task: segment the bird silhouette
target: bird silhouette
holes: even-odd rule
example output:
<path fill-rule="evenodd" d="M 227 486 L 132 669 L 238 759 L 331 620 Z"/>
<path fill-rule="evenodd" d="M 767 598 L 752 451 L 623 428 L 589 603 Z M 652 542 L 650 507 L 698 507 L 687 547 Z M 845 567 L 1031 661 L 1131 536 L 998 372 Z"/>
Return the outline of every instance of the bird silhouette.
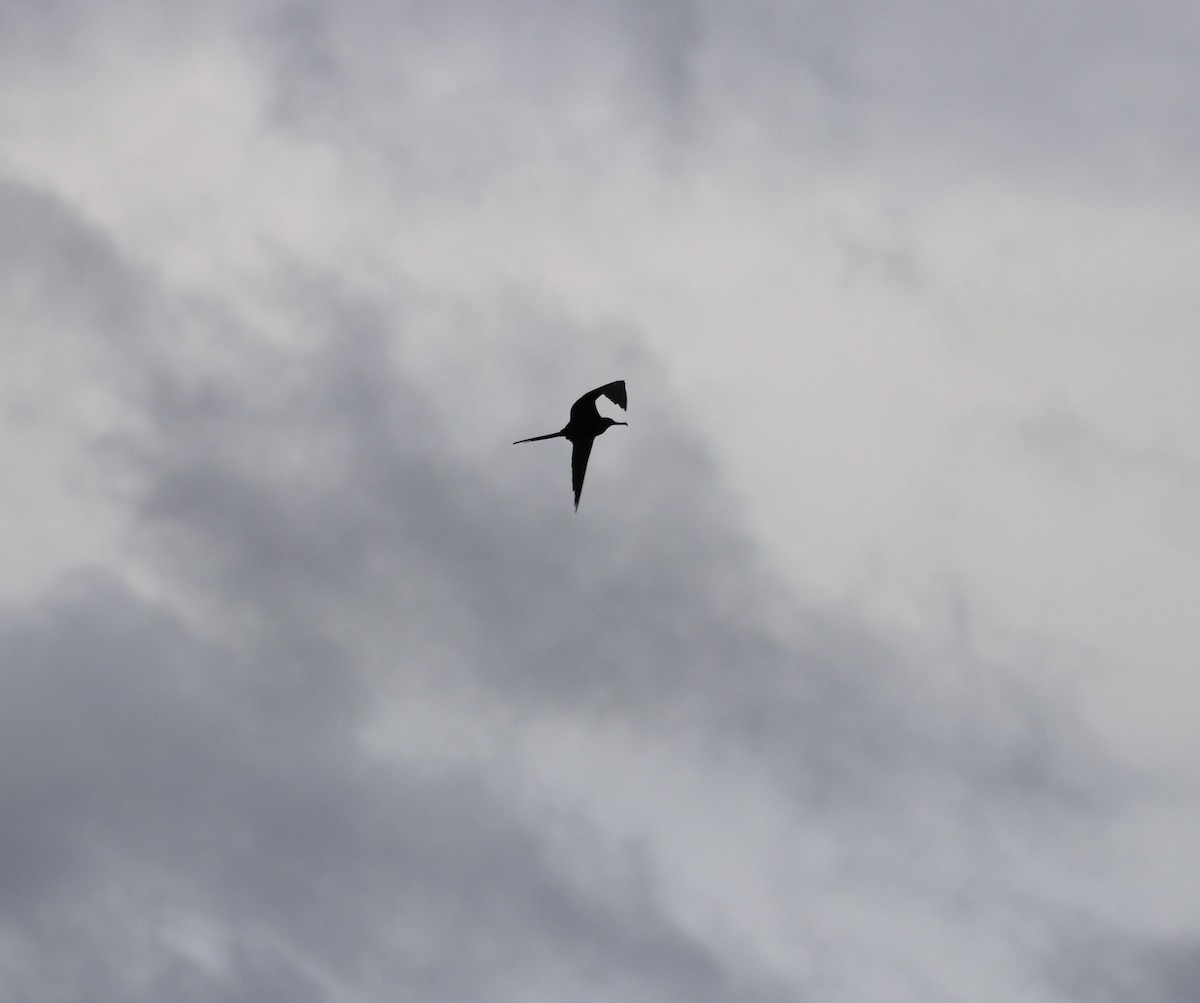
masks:
<path fill-rule="evenodd" d="M 568 422 L 559 432 L 518 440 L 514 444 L 563 437 L 572 442 L 572 478 L 576 512 L 578 507 L 588 461 L 595 438 L 614 425 L 628 425 L 599 414 L 596 406 L 597 398 L 604 396 L 624 410 L 627 406 L 625 382 L 620 380 L 605 385 L 582 396 L 572 405 Z"/>

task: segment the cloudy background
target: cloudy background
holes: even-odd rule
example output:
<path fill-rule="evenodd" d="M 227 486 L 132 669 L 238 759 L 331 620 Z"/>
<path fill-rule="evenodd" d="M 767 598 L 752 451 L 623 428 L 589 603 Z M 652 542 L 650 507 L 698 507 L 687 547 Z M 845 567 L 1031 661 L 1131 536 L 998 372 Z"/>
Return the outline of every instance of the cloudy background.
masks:
<path fill-rule="evenodd" d="M 804 1003 L 1193 1003 L 1200 995 L 1199 514 L 1200 14 L 1188 3 L 596 0 L 4 3 L 0 19 L 0 996 L 20 1001 Z M 572 512 L 566 445 L 509 443 L 559 427 L 576 395 L 618 377 L 629 381 L 629 423 L 598 442 L 579 514 Z"/>

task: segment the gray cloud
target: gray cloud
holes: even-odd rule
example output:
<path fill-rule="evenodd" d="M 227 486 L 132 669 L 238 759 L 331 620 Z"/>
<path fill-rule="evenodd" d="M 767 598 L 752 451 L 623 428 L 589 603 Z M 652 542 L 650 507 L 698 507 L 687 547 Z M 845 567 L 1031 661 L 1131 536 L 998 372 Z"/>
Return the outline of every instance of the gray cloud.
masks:
<path fill-rule="evenodd" d="M 531 156 L 576 156 L 576 168 L 610 157 L 633 138 L 712 152 L 731 136 L 779 152 L 804 143 L 804 156 L 790 165 L 799 174 L 833 162 L 840 169 L 866 147 L 882 155 L 941 160 L 949 148 L 970 159 L 958 169 L 1004 176 L 1045 168 L 1048 158 L 1069 157 L 1070 170 L 1089 169 L 1100 184 L 1179 179 L 1194 155 L 1186 96 L 1200 67 L 1184 39 L 1195 33 L 1194 20 L 1182 5 L 1162 1 L 1131 12 L 1123 5 L 1019 4 L 995 12 L 974 5 L 949 11 L 939 6 L 760 2 L 732 9 L 686 0 L 651 3 L 594 2 L 562 8 L 521 1 L 495 6 L 463 2 L 432 8 L 364 3 L 333 9 L 310 4 L 276 6 L 261 39 L 274 58 L 271 79 L 284 120 L 346 139 L 369 131 L 378 149 L 393 151 L 408 183 L 436 185 L 438 172 L 455 187 L 521 169 Z M 440 87 L 422 86 L 423 72 L 436 52 L 441 69 Z M 588 123 L 572 118 L 582 101 L 601 114 Z M 699 166 L 672 158 L 673 168 Z"/>
<path fill-rule="evenodd" d="M 719 1000 L 1092 999 L 1185 999 L 1194 971 L 1186 937 L 1161 935 L 1094 882 L 1098 872 L 1135 886 L 1145 863 L 1120 843 L 1137 784 L 1078 722 L 1072 700 L 963 645 L 952 653 L 871 632 L 851 609 L 836 613 L 778 582 L 672 390 L 673 373 L 645 350 L 638 317 L 566 305 L 539 275 L 463 292 L 407 275 L 371 281 L 357 267 L 389 259 L 384 242 L 352 260 L 257 216 L 226 245 L 205 242 L 203 205 L 258 211 L 222 183 L 226 160 L 183 195 L 166 183 L 131 220 L 112 176 L 73 187 L 22 146 L 0 194 L 0 299 L 25 340 L 0 352 L 27 365 L 22 411 L 70 440 L 120 516 L 125 548 L 7 607 L 0 622 L 0 804 L 0 982 L 9 998 L 36 1000 Z M 683 159 L 638 162 L 649 173 L 720 165 L 721 129 L 759 131 L 780 148 L 819 134 L 834 161 L 887 115 L 955 133 L 968 111 L 1019 137 L 1070 114 L 1078 64 L 1060 65 L 1048 40 L 1022 38 L 1005 51 L 1034 54 L 1032 77 L 1010 83 L 1001 63 L 973 59 L 986 33 L 962 23 L 945 59 L 919 62 L 926 43 L 858 11 L 762 4 L 738 12 L 664 4 L 257 5 L 232 28 L 221 11 L 141 20 L 137 3 L 122 8 L 140 43 L 250 53 L 252 85 L 216 78 L 248 106 L 255 142 L 282 137 L 289 157 L 321 150 L 336 162 L 333 208 L 294 205 L 294 216 L 391 205 L 435 219 L 451 203 L 480 210 L 531 190 L 539 207 L 579 203 L 620 152 L 663 144 Z M 597 448 L 582 512 L 571 512 L 564 450 L 513 450 L 512 439 L 553 427 L 579 390 L 622 375 L 631 383 L 630 428 L 613 430 Z M 25 34 L 69 39 L 67 64 L 107 67 L 94 22 L 26 21 Z M 159 214 L 193 222 L 199 280 L 160 260 Z M 267 245 L 250 266 L 203 269 L 240 241 Z M 1032 92 L 1051 94 L 1045 121 L 1016 114 Z M 782 170 L 751 143 L 747 161 Z"/>
<path fill-rule="evenodd" d="M 949 729 L 902 692 L 915 678 L 892 654 L 819 617 L 778 637 L 756 612 L 756 596 L 768 594 L 748 545 L 725 527 L 714 475 L 662 406 L 637 406 L 638 427 L 672 462 L 672 507 L 636 500 L 588 525 L 528 486 L 517 504 L 501 504 L 505 482 L 457 460 L 444 432 L 456 402 L 436 402 L 390 359 L 386 318 L 317 281 L 291 291 L 297 314 L 323 331 L 310 348 L 264 350 L 246 340 L 232 369 L 209 370 L 167 352 L 144 354 L 143 420 L 115 452 L 143 488 L 135 521 L 142 551 L 199 618 L 196 628 L 134 596 L 111 575 L 96 573 L 10 622 L 4 634 L 11 698 L 6 707 L 7 802 L 23 806 L 4 848 L 10 918 L 30 930 L 21 966 L 45 999 L 89 998 L 100 984 L 111 998 L 295 998 L 352 995 L 462 1000 L 495 993 L 512 978 L 531 992 L 578 993 L 583 980 L 599 998 L 710 999 L 797 998 L 794 992 L 683 931 L 639 873 L 597 898 L 547 861 L 547 818 L 507 808 L 494 766 L 425 776 L 410 763 L 369 758 L 355 736 L 377 701 L 414 699 L 425 686 L 450 698 L 467 686 L 521 723 L 562 714 L 585 731 L 619 719 L 638 733 L 687 736 L 719 759 L 732 756 L 850 843 L 840 873 L 855 886 L 879 867 L 936 898 L 948 876 L 926 871 L 928 838 L 976 839 L 975 824 L 1002 825 L 1009 838 L 1074 831 L 1073 768 L 1028 701 L 1016 702 L 1017 731 L 994 730 L 990 716 Z M 635 484 L 653 479 L 649 446 L 607 472 Z M 91 974 L 51 990 L 47 974 L 66 963 L 62 948 Z M 894 841 L 886 849 L 855 833 L 887 819 Z M 488 758 L 511 771 L 514 752 L 502 729 Z M 217 323 L 218 358 L 239 335 Z M 78 902 L 112 921 L 74 920 Z"/>
<path fill-rule="evenodd" d="M 333 700 L 315 709 L 314 676 L 326 697 L 362 687 L 351 666 L 325 646 L 296 651 L 295 642 L 232 647 L 199 638 L 171 616 L 148 608 L 112 579 L 99 573 L 82 577 L 30 615 L 10 618 L 3 631 L 5 800 L 9 807 L 0 864 L 11 963 L 9 988 L 26 985 L 29 999 L 250 999 L 336 998 L 340 992 L 372 998 L 474 999 L 511 981 L 571 994 L 591 969 L 601 973 L 598 993 L 634 991 L 653 999 L 780 999 L 725 968 L 660 916 L 643 889 L 597 903 L 579 896 L 548 862 L 536 835 L 490 791 L 485 775 L 424 775 L 365 757 Z"/>
<path fill-rule="evenodd" d="M 1173 1003 L 1194 999 L 1200 986 L 1200 950 L 1194 941 L 1144 940 L 1109 933 L 1081 935 L 1077 932 L 1073 939 L 1074 949 L 1065 951 L 1055 964 L 1055 975 L 1074 997 L 1117 1003 L 1138 1000 Z"/>
<path fill-rule="evenodd" d="M 76 224 L 61 227 L 63 248 L 93 247 L 84 273 L 110 276 L 93 295 L 68 264 L 63 280 L 91 331 L 108 334 L 109 314 L 91 309 L 95 299 L 131 310 L 113 329 L 147 332 L 154 318 L 209 330 L 211 344 L 180 354 L 169 336 L 111 342 L 118 389 L 143 420 L 104 436 L 97 459 L 124 467 L 115 483 L 143 485 L 135 526 L 139 549 L 201 615 L 202 631 L 136 597 L 110 572 L 85 574 L 29 611 L 11 611 L 4 627 L 6 801 L 13 809 L 3 840 L 3 904 L 15 936 L 11 986 L 34 999 L 142 998 L 321 999 L 340 992 L 474 1000 L 513 977 L 561 995 L 597 968 L 597 992 L 643 992 L 656 999 L 777 998 L 754 988 L 757 977 L 728 970 L 656 911 L 644 888 L 602 906 L 581 897 L 544 861 L 539 838 L 490 791 L 485 775 L 420 777 L 400 764 L 374 764 L 354 741 L 357 724 L 376 693 L 372 672 L 402 673 L 422 660 L 422 643 L 454 646 L 454 673 L 527 701 L 554 676 L 549 665 L 525 667 L 538 642 L 506 641 L 489 664 L 482 642 L 530 600 L 546 605 L 553 582 L 578 591 L 577 571 L 563 559 L 521 555 L 539 531 L 533 513 L 513 527 L 513 540 L 482 527 L 480 476 L 449 461 L 432 404 L 387 363 L 383 322 L 369 307 L 341 302 L 316 283 L 298 298 L 322 330 L 315 353 L 262 350 L 226 319 L 138 286 L 113 249 Z M 600 664 L 554 664 L 563 680 L 553 702 L 598 699 Z M 54 256 L 38 278 L 58 283 L 62 258 Z M 232 372 L 221 368 L 231 339 L 239 339 Z"/>

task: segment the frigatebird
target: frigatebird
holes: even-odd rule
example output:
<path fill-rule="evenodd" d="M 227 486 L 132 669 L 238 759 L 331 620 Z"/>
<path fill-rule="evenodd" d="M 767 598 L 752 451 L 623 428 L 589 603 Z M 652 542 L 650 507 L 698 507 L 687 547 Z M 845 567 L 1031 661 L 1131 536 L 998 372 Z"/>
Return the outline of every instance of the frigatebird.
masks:
<path fill-rule="evenodd" d="M 580 397 L 571 407 L 569 421 L 560 431 L 517 441 L 513 444 L 563 437 L 572 442 L 572 478 L 576 512 L 578 507 L 588 461 L 595 438 L 614 425 L 628 425 L 600 414 L 596 406 L 597 399 L 603 395 L 623 410 L 627 409 L 625 381 L 619 380 L 600 387 Z"/>

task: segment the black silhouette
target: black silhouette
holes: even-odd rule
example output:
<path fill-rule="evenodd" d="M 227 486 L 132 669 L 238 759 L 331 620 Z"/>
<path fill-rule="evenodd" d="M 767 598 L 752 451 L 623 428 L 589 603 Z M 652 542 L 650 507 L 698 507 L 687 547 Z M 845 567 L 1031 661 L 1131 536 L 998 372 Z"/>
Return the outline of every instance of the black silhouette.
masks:
<path fill-rule="evenodd" d="M 572 444 L 572 477 L 576 512 L 578 507 L 588 461 L 594 440 L 611 426 L 628 424 L 599 414 L 596 405 L 597 399 L 603 395 L 623 410 L 627 409 L 625 381 L 620 380 L 605 385 L 582 396 L 571 406 L 569 422 L 562 430 L 554 433 L 518 440 L 515 444 L 565 436 Z"/>

